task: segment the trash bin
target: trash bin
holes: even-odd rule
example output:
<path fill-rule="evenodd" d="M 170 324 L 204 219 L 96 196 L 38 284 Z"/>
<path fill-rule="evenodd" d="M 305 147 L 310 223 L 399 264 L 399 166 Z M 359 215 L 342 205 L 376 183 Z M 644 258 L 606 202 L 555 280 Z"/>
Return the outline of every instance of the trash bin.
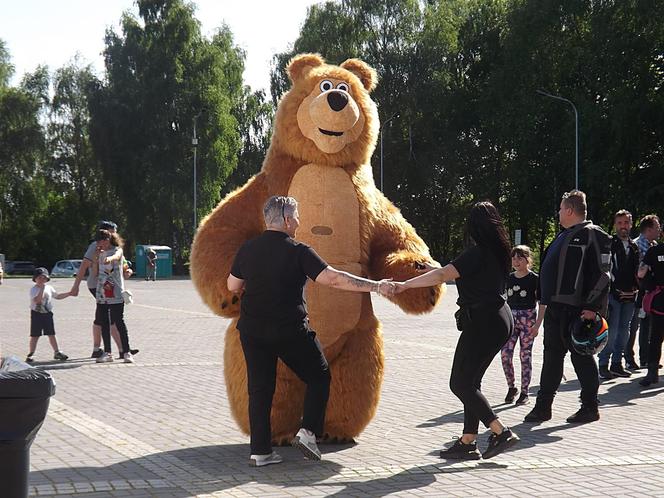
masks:
<path fill-rule="evenodd" d="M 28 494 L 28 484 L 30 447 L 46 416 L 50 397 L 55 394 L 55 383 L 50 373 L 33 368 L 26 364 L 24 369 L 11 371 L 5 368 L 6 360 L 0 371 L 0 482 L 2 487 L 1 496 L 8 498 L 26 498 Z"/>

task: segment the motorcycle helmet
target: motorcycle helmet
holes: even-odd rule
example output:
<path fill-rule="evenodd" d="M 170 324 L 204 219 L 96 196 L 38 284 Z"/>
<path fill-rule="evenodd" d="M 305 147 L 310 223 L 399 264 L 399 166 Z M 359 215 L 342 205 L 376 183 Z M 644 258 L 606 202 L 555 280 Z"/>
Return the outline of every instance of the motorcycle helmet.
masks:
<path fill-rule="evenodd" d="M 605 319 L 598 313 L 593 320 L 586 320 L 581 317 L 576 318 L 570 325 L 571 335 L 571 345 L 573 350 L 581 355 L 591 356 L 600 352 L 606 345 L 608 341 L 608 325 Z"/>

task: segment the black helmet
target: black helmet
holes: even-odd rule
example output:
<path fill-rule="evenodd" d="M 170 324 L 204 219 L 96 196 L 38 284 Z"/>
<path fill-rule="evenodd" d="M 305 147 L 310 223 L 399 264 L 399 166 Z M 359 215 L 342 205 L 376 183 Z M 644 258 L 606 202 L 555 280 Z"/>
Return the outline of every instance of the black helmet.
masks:
<path fill-rule="evenodd" d="M 571 346 L 575 352 L 581 355 L 592 356 L 602 351 L 608 341 L 608 325 L 605 319 L 598 313 L 593 320 L 586 320 L 581 317 L 576 318 L 570 325 L 571 335 Z"/>

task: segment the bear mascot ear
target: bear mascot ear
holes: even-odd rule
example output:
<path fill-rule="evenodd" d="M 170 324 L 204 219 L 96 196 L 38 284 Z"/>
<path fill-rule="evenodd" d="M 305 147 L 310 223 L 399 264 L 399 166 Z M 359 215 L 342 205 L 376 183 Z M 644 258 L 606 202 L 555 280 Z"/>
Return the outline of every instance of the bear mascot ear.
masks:
<path fill-rule="evenodd" d="M 294 83 L 305 75 L 309 71 L 313 68 L 323 65 L 325 62 L 320 54 L 300 54 L 291 59 L 288 64 L 287 69 L 289 77 L 292 83 Z"/>
<path fill-rule="evenodd" d="M 370 92 L 375 88 L 378 79 L 376 71 L 364 62 L 358 59 L 348 59 L 339 66 L 356 75 L 360 80 L 367 91 Z"/>

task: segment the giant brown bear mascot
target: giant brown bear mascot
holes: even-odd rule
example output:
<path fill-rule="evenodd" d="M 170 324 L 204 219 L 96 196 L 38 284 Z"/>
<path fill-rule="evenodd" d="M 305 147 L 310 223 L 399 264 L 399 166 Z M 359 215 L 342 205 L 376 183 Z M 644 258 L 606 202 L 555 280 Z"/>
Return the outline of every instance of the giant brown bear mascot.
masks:
<path fill-rule="evenodd" d="M 292 86 L 278 104 L 271 144 L 261 170 L 241 188 L 230 194 L 201 222 L 192 247 L 191 262 L 192 279 L 204 301 L 216 314 L 233 319 L 225 335 L 224 372 L 232 414 L 242 430 L 249 433 L 246 367 L 236 325 L 240 310 L 240 298 L 227 290 L 226 282 L 235 254 L 244 242 L 259 235 L 265 228 L 262 212 L 265 201 L 272 195 L 288 195 L 297 199 L 301 225 L 296 238 L 310 246 L 334 268 L 374 279 L 391 278 L 401 280 L 417 275 L 416 262 L 432 262 L 428 248 L 396 208 L 374 185 L 370 160 L 377 141 L 379 122 L 376 106 L 369 96 L 378 79 L 374 70 L 361 60 L 349 59 L 339 66 L 329 65 L 318 54 L 302 54 L 293 58 L 287 67 Z M 305 289 L 311 327 L 320 339 L 330 366 L 332 382 L 325 422 L 325 440 L 350 441 L 360 433 L 373 417 L 377 407 L 383 375 L 384 361 L 381 327 L 374 314 L 370 295 L 332 289 L 309 281 Z M 299 428 L 303 404 L 304 384 L 280 362 L 271 418 L 274 443 L 287 443 Z M 391 300 L 408 313 L 423 313 L 433 309 L 444 289 L 437 287 L 409 290 Z"/>

